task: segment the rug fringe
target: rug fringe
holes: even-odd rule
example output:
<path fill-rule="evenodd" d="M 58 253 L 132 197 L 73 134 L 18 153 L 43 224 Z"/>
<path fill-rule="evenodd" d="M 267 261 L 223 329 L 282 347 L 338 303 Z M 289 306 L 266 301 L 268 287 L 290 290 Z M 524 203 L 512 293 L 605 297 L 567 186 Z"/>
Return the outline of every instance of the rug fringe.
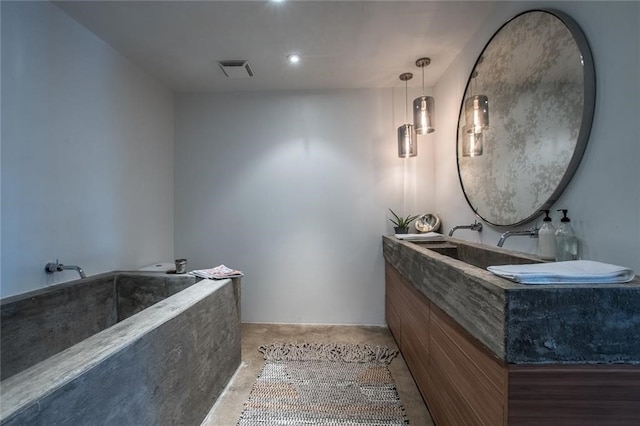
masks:
<path fill-rule="evenodd" d="M 390 349 L 385 346 L 376 346 L 365 344 L 331 343 L 276 343 L 268 345 L 263 345 L 259 347 L 259 351 L 264 354 L 264 359 L 270 361 L 322 361 L 326 360 L 331 361 L 358 362 L 372 362 L 389 364 L 398 354 L 398 350 Z"/>

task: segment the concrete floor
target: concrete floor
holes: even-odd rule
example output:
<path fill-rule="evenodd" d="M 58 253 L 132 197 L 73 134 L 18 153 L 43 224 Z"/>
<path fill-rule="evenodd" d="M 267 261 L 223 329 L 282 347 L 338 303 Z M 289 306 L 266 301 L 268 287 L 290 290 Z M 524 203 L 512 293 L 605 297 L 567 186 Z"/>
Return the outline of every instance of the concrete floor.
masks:
<path fill-rule="evenodd" d="M 387 327 L 363 326 L 335 326 L 264 324 L 242 324 L 242 363 L 236 374 L 203 422 L 201 426 L 235 426 L 242 412 L 244 402 L 248 399 L 249 393 L 264 365 L 262 354 L 258 350 L 259 345 L 281 342 L 318 342 L 365 343 L 375 345 L 383 345 L 397 349 L 397 345 Z M 411 425 L 418 426 L 429 426 L 434 424 L 402 357 L 398 355 L 389 365 L 389 369 L 395 381 L 401 401 L 404 406 Z"/>

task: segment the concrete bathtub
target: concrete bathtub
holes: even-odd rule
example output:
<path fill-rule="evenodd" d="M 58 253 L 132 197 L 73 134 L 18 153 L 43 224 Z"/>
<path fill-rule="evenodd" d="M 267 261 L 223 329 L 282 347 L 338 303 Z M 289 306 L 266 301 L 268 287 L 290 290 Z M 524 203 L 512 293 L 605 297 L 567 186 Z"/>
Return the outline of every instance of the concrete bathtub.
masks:
<path fill-rule="evenodd" d="M 141 272 L 112 272 L 3 299 L 1 303 L 1 337 L 2 369 L 0 419 L 1 425 L 58 424 L 78 424 L 193 425 L 201 422 L 240 364 L 240 280 L 196 281 L 195 277 Z"/>

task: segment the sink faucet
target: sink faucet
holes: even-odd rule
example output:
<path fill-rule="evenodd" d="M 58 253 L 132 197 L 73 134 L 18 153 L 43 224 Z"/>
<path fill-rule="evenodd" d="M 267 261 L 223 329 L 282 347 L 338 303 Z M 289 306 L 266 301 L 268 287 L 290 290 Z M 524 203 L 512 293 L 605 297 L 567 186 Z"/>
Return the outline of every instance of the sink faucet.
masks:
<path fill-rule="evenodd" d="M 86 275 L 81 267 L 73 265 L 64 265 L 60 263 L 57 258 L 56 261 L 47 263 L 45 267 L 45 272 L 49 274 L 56 272 L 60 272 L 66 270 L 74 270 L 79 273 L 81 278 L 86 278 Z"/>
<path fill-rule="evenodd" d="M 538 238 L 539 229 L 536 225 L 530 229 L 517 231 L 508 231 L 502 234 L 497 244 L 498 247 L 502 247 L 507 238 L 518 235 L 527 235 L 531 238 Z"/>
<path fill-rule="evenodd" d="M 469 229 L 475 231 L 481 232 L 482 230 L 482 223 L 478 223 L 477 221 L 474 221 L 474 223 L 469 225 L 457 225 L 453 227 L 450 231 L 448 235 L 453 237 L 454 232 L 458 229 Z"/>

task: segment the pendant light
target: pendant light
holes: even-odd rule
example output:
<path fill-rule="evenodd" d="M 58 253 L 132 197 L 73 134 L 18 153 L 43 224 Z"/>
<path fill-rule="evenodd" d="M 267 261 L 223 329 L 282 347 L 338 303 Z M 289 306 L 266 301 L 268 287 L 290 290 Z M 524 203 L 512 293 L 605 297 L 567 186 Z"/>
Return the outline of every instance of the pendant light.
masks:
<path fill-rule="evenodd" d="M 482 155 L 483 151 L 483 132 L 476 132 L 473 130 L 473 126 L 464 126 L 463 130 L 462 143 L 462 153 L 463 157 L 474 157 Z"/>
<path fill-rule="evenodd" d="M 471 78 L 471 89 L 472 96 L 465 100 L 465 122 L 468 127 L 468 130 L 474 133 L 479 133 L 489 128 L 489 109 L 488 96 L 477 94 L 475 89 L 478 72 L 474 71 Z"/>
<path fill-rule="evenodd" d="M 435 102 L 433 97 L 424 95 L 424 67 L 428 66 L 431 62 L 430 58 L 425 57 L 417 60 L 415 64 L 422 69 L 422 95 L 413 101 L 413 120 L 416 133 L 422 135 L 434 132 L 435 130 Z"/>
<path fill-rule="evenodd" d="M 483 132 L 489 128 L 489 108 L 488 97 L 485 95 L 477 94 L 476 85 L 476 80 L 478 73 L 475 69 L 471 76 L 470 88 L 472 96 L 466 99 L 464 104 L 465 114 L 465 122 L 463 139 L 462 144 L 462 155 L 465 157 L 473 157 L 482 155 L 483 151 Z"/>
<path fill-rule="evenodd" d="M 417 138 L 416 133 L 412 124 L 407 123 L 398 128 L 398 156 L 402 158 L 414 157 L 417 156 Z M 413 73 L 404 73 L 399 76 L 400 80 L 405 82 L 405 123 L 407 122 L 408 96 L 408 81 L 413 77 Z"/>

